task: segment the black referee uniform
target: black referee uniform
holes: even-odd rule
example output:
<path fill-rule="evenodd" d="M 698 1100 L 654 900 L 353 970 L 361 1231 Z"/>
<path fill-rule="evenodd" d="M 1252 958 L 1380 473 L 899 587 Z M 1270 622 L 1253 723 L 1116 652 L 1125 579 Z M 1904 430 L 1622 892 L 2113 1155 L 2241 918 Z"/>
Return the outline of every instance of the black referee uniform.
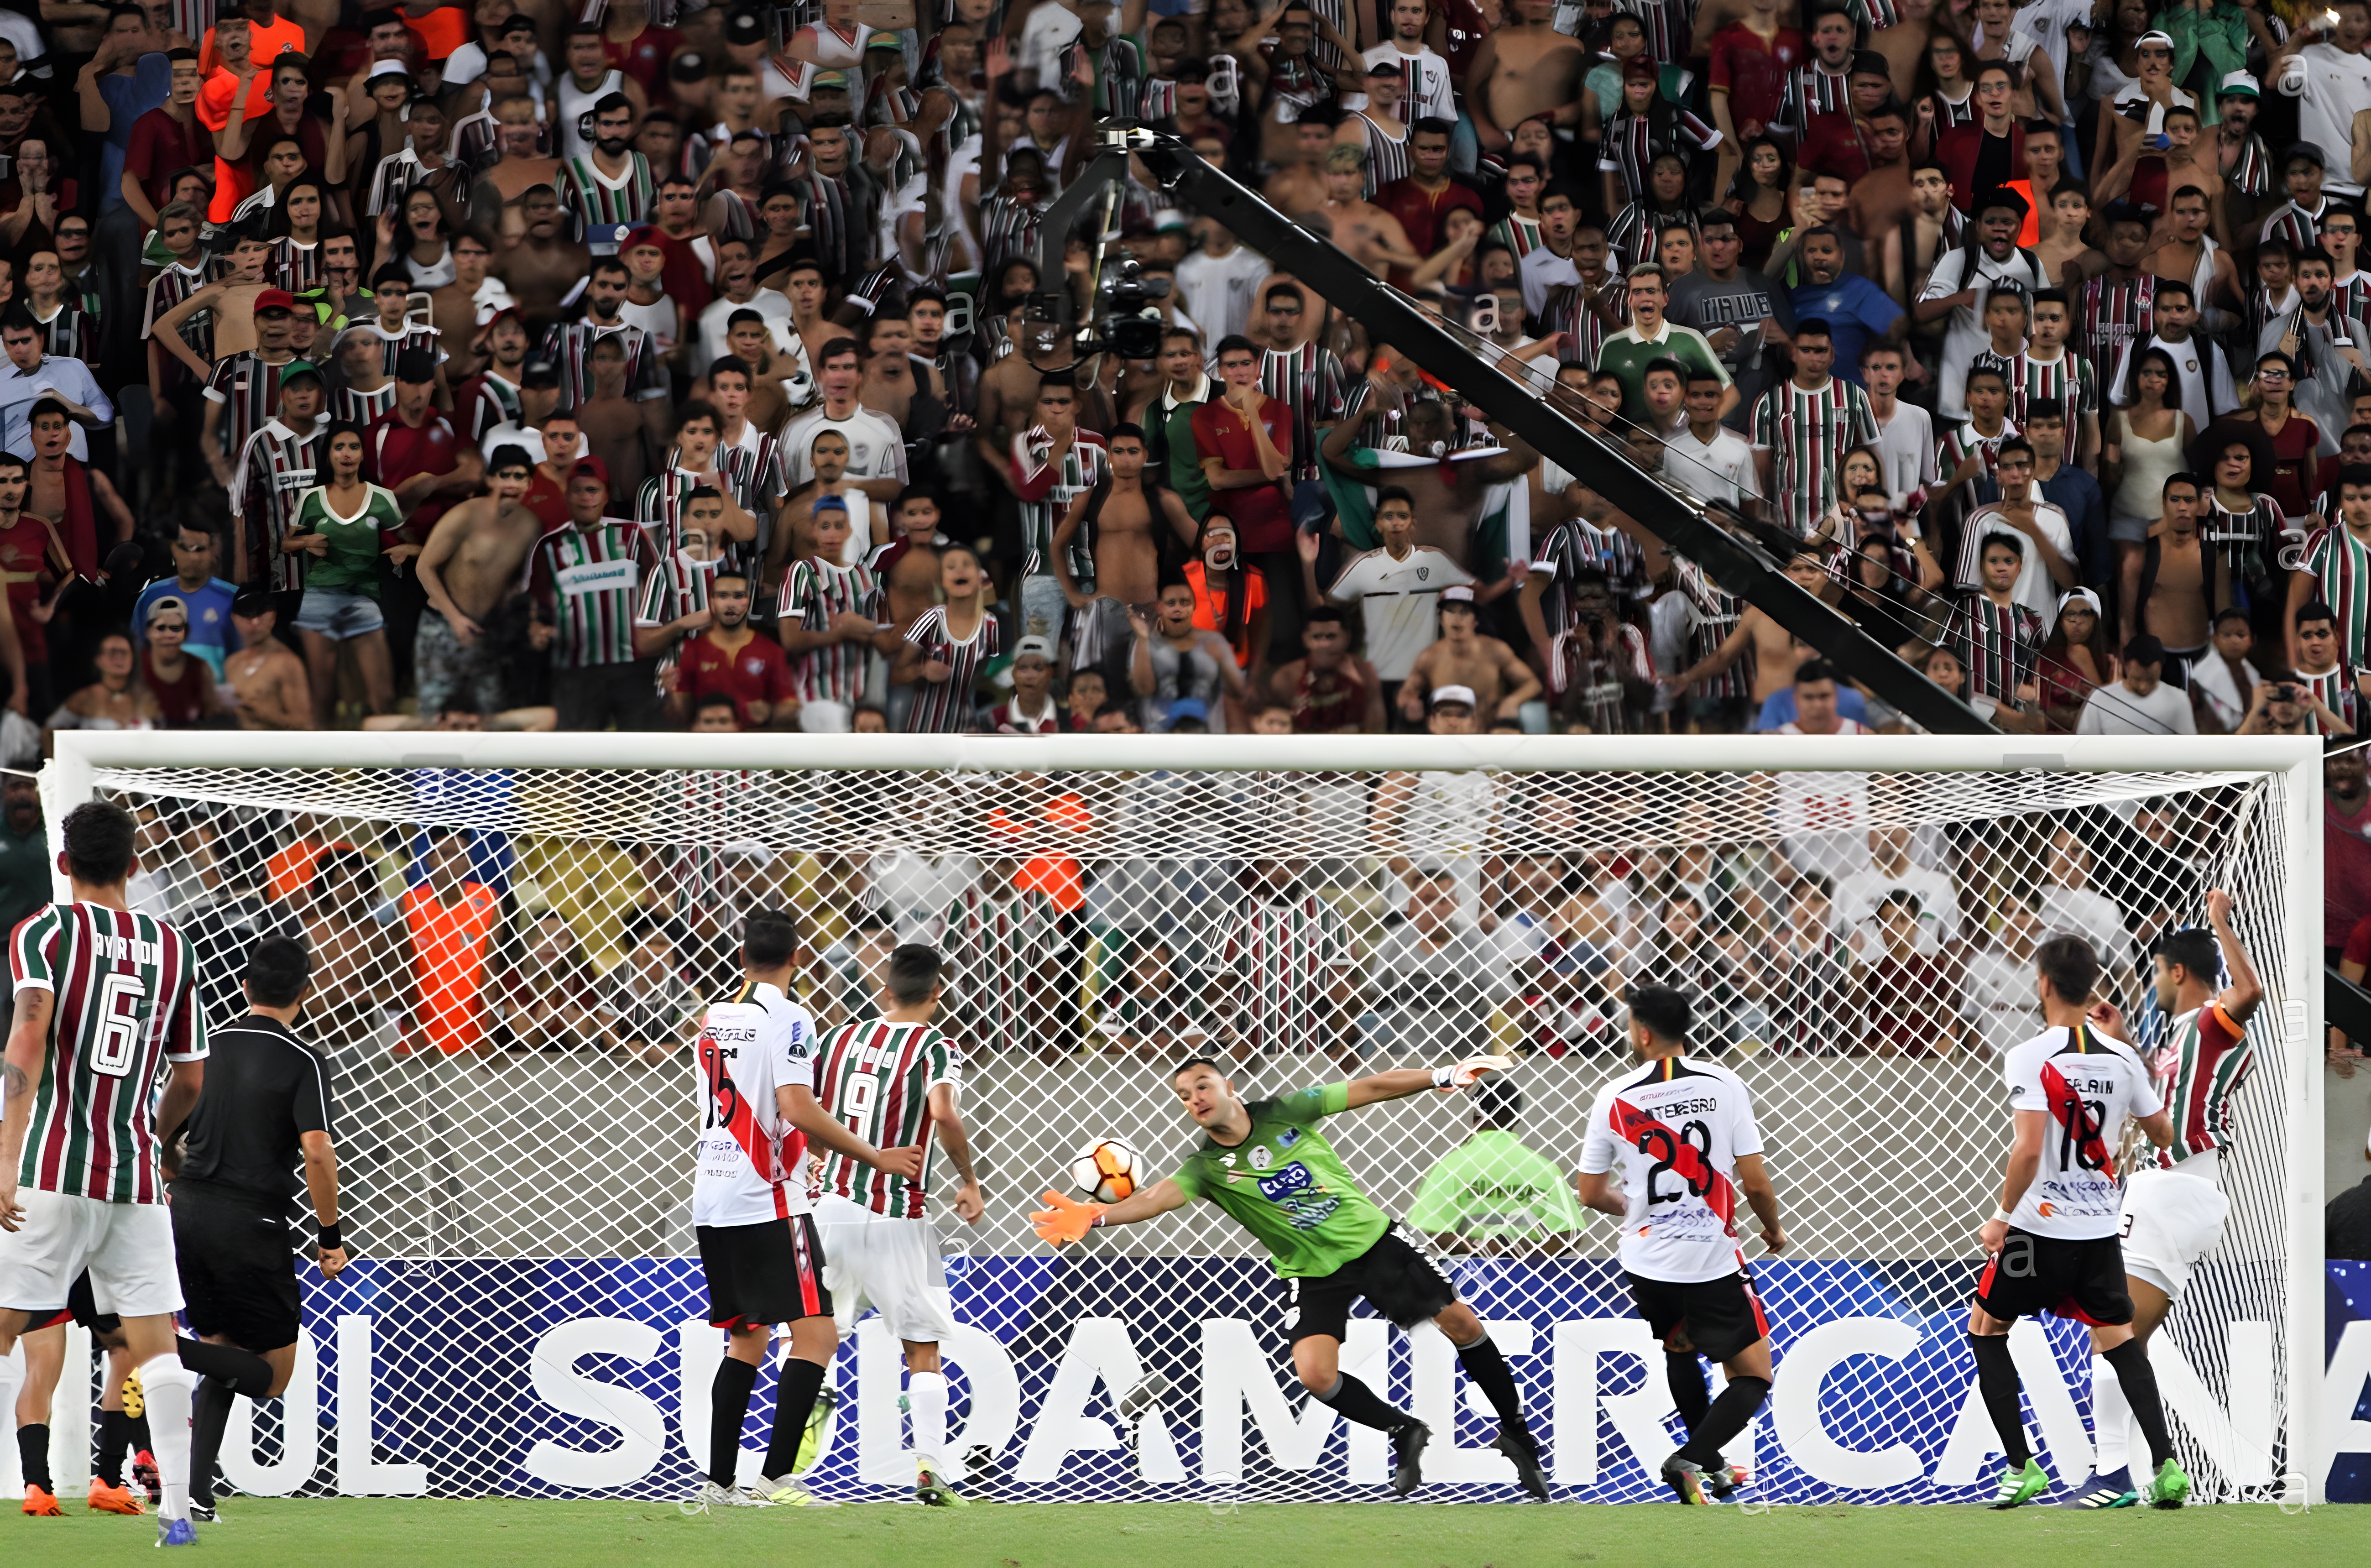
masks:
<path fill-rule="evenodd" d="M 196 1335 L 220 1335 L 244 1349 L 260 1353 L 295 1343 L 300 1322 L 300 1299 L 289 1220 L 292 1199 L 304 1191 L 302 1134 L 332 1132 L 332 1094 L 329 1065 L 318 1052 L 272 1018 L 251 1014 L 210 1037 L 211 1053 L 202 1093 L 188 1121 L 186 1150 L 171 1189 L 173 1226 L 188 1319 Z"/>

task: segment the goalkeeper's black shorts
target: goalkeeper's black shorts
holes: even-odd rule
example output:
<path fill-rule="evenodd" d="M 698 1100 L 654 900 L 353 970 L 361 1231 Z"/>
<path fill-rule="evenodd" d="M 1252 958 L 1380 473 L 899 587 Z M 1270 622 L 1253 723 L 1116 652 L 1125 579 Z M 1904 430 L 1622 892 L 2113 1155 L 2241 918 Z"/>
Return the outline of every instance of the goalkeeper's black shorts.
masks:
<path fill-rule="evenodd" d="M 825 1255 L 811 1215 L 802 1214 L 748 1225 L 696 1227 L 697 1241 L 709 1294 L 708 1322 L 729 1330 L 792 1323 L 804 1318 L 832 1316 L 832 1300 L 823 1278 Z"/>
<path fill-rule="evenodd" d="M 1450 1276 L 1419 1239 L 1402 1224 L 1394 1223 L 1365 1253 L 1328 1275 L 1286 1280 L 1290 1295 L 1285 1324 L 1291 1342 L 1317 1335 L 1340 1340 L 1346 1336 L 1350 1306 L 1363 1296 L 1376 1311 L 1405 1330 L 1435 1317 L 1457 1299 Z"/>

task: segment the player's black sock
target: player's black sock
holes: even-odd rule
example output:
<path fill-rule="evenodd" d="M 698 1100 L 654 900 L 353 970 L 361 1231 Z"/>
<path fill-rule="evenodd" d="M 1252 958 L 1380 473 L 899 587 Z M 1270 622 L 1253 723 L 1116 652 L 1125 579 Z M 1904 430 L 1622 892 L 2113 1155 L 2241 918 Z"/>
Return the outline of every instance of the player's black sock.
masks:
<path fill-rule="evenodd" d="M 19 1451 L 22 1480 L 27 1486 L 38 1486 L 47 1491 L 55 1492 L 48 1462 L 51 1431 L 45 1423 L 18 1425 L 16 1432 Z"/>
<path fill-rule="evenodd" d="M 2006 1458 L 2011 1465 L 2020 1469 L 2032 1458 L 2023 1425 L 2021 1404 L 2022 1385 L 2006 1335 L 1984 1336 L 1971 1333 L 1968 1338 L 1978 1366 L 1980 1390 L 1995 1427 Z"/>
<path fill-rule="evenodd" d="M 139 1416 L 130 1418 L 130 1450 L 133 1455 L 153 1451 L 153 1444 L 147 1419 L 145 1410 Z"/>
<path fill-rule="evenodd" d="M 1312 1391 L 1313 1397 L 1350 1421 L 1386 1432 L 1394 1432 L 1410 1423 L 1414 1418 L 1385 1401 L 1359 1379 L 1346 1374 L 1338 1374 L 1333 1388 L 1324 1392 Z"/>
<path fill-rule="evenodd" d="M 272 1379 L 272 1366 L 261 1355 L 233 1346 L 214 1344 L 182 1337 L 176 1340 L 176 1348 L 183 1365 L 198 1376 L 221 1381 L 229 1392 L 258 1400 L 267 1397 Z"/>
<path fill-rule="evenodd" d="M 131 1434 L 131 1418 L 119 1409 L 101 1411 L 101 1430 L 96 1470 L 98 1479 L 112 1488 L 122 1486 L 123 1462 L 129 1447 Z"/>
<path fill-rule="evenodd" d="M 1752 1376 L 1731 1376 L 1719 1398 L 1711 1401 L 1701 1423 L 1691 1425 L 1689 1442 L 1681 1447 L 1680 1454 L 1707 1470 L 1722 1464 L 1721 1449 L 1742 1432 L 1765 1400 L 1772 1386 L 1768 1380 Z"/>
<path fill-rule="evenodd" d="M 735 1484 L 740 1451 L 741 1432 L 758 1374 L 757 1365 L 727 1356 L 719 1363 L 711 1386 L 709 1480 L 728 1489 Z"/>
<path fill-rule="evenodd" d="M 1707 1382 L 1696 1353 L 1666 1351 L 1667 1379 L 1675 1408 L 1686 1431 L 1693 1435 L 1702 1425 L 1712 1402 Z"/>
<path fill-rule="evenodd" d="M 776 1421 L 769 1443 L 764 1473 L 770 1480 L 792 1474 L 805 1428 L 825 1377 L 826 1367 L 795 1356 L 782 1364 L 778 1388 Z"/>
<path fill-rule="evenodd" d="M 1485 1394 L 1499 1418 L 1502 1433 L 1529 1438 L 1529 1432 L 1511 1372 L 1503 1355 L 1486 1333 L 1471 1343 L 1455 1347 L 1461 1365 Z"/>
<path fill-rule="evenodd" d="M 211 1506 L 214 1501 L 214 1484 L 217 1458 L 232 1408 L 233 1390 L 227 1384 L 209 1375 L 202 1378 L 193 1396 L 190 1488 L 192 1502 Z"/>
<path fill-rule="evenodd" d="M 2173 1455 L 2173 1448 L 2157 1380 L 2142 1342 L 2135 1337 L 2102 1353 L 2104 1358 L 2113 1369 L 2134 1418 L 2138 1422 L 2150 1448 L 2152 1472 Z"/>

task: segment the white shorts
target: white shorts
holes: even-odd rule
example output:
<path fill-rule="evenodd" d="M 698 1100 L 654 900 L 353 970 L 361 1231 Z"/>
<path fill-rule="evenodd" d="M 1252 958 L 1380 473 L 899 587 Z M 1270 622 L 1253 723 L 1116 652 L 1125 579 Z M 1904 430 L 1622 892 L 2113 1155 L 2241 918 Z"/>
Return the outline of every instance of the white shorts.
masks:
<path fill-rule="evenodd" d="M 40 1312 L 64 1308 L 74 1280 L 87 1269 L 90 1276 L 95 1310 L 129 1318 L 177 1313 L 183 1306 L 169 1208 L 164 1204 L 117 1203 L 35 1189 L 20 1189 L 18 1198 L 26 1217 L 17 1232 L 0 1232 L 0 1307 Z"/>
<path fill-rule="evenodd" d="M 2196 1262 L 2218 1242 L 2227 1212 L 2228 1202 L 2214 1181 L 2166 1169 L 2145 1168 L 2134 1173 L 2128 1182 L 2122 1211 L 2122 1247 L 2126 1272 L 2153 1284 L 2171 1297 L 2178 1297 L 2187 1285 Z"/>
<path fill-rule="evenodd" d="M 884 1217 L 839 1196 L 819 1198 L 814 1215 L 822 1240 L 826 1262 L 825 1276 L 840 1334 L 848 1335 L 868 1305 L 879 1311 L 890 1333 L 900 1341 L 938 1343 L 951 1336 L 954 1326 L 938 1237 L 931 1220 Z"/>

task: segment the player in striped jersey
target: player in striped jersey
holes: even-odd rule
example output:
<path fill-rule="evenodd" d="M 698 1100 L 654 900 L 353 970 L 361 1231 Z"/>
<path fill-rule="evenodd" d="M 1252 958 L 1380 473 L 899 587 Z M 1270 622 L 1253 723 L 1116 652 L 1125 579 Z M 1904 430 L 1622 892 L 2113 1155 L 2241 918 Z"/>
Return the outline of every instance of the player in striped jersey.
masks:
<path fill-rule="evenodd" d="M 1793 339 L 1794 371 L 1789 379 L 1769 389 L 1757 401 L 1753 415 L 1752 437 L 1759 486 L 1775 520 L 1789 528 L 1798 538 L 1806 538 L 1836 504 L 1844 454 L 1856 446 L 1874 446 L 1881 439 L 1864 387 L 1831 375 L 1834 351 L 1829 323 L 1819 319 L 1798 321 Z"/>
<path fill-rule="evenodd" d="M 2304 686 L 2316 704 L 2316 726 L 2325 735 L 2340 733 L 2333 720 L 2349 735 L 2362 735 L 2365 716 L 2371 715 L 2371 674 L 2339 656 L 2335 615 L 2329 605 L 2308 602 L 2294 617 L 2296 641 L 2301 656 L 2294 672 L 2297 682 Z"/>
<path fill-rule="evenodd" d="M 13 1351 L 17 1338 L 64 1307 L 77 1275 L 88 1271 L 96 1311 L 119 1315 L 127 1346 L 142 1377 L 163 1489 L 157 1545 L 195 1545 L 189 1499 L 191 1403 L 196 1380 L 178 1355 L 174 1318 L 184 1304 L 158 1156 L 198 1101 L 208 1044 L 187 940 L 165 922 L 128 911 L 125 883 L 135 866 L 136 822 L 123 807 L 92 800 L 75 807 L 60 824 L 71 902 L 43 906 L 16 927 L 9 943 L 17 1005 L 0 1084 L 0 1357 Z"/>
<path fill-rule="evenodd" d="M 908 630 L 890 678 L 895 684 L 919 684 L 904 728 L 909 733 L 943 734 L 966 733 L 973 727 L 973 686 L 983 668 L 1000 652 L 1000 628 L 989 607 L 988 577 L 977 553 L 966 544 L 951 543 L 940 552 L 940 584 L 944 601 L 925 610 Z"/>
<path fill-rule="evenodd" d="M 947 1386 L 938 1347 L 954 1330 L 938 1236 L 926 1210 L 932 1141 L 943 1150 L 959 1180 L 951 1206 L 966 1225 L 977 1225 L 985 1203 L 956 1098 L 961 1079 L 959 1050 L 931 1024 L 944 994 L 944 961 L 934 947 L 908 943 L 893 949 L 882 972 L 879 1019 L 846 1025 L 824 1040 L 817 1052 L 816 1098 L 857 1137 L 877 1146 L 921 1149 L 922 1167 L 911 1176 L 873 1168 L 837 1151 L 825 1158 L 816 1214 L 827 1261 L 825 1274 L 843 1336 L 869 1304 L 902 1345 L 918 1472 L 915 1495 L 925 1504 L 967 1506 L 950 1483 L 962 1474 L 946 1441 Z"/>
<path fill-rule="evenodd" d="M 2338 636 L 2337 656 L 2342 662 L 2357 668 L 2371 667 L 2371 465 L 2347 465 L 2339 469 L 2333 487 L 2338 493 L 2339 520 L 2310 534 L 2289 580 L 2289 618 L 2293 629 L 2296 614 L 2308 601 L 2331 606 Z M 2303 663 L 2302 651 L 2292 639 L 2288 661 L 2292 668 Z"/>
<path fill-rule="evenodd" d="M 792 662 L 802 703 L 831 705 L 842 728 L 863 696 L 871 668 L 870 653 L 894 654 L 897 646 L 894 627 L 885 630 L 881 623 L 883 605 L 876 581 L 865 563 L 842 563 L 849 541 L 849 510 L 840 496 L 818 495 L 805 534 L 813 550 L 792 563 L 784 577 L 777 610 L 779 637 Z"/>
<path fill-rule="evenodd" d="M 593 108 L 594 143 L 586 151 L 561 162 L 557 181 L 563 209 L 571 215 L 575 236 L 589 245 L 596 255 L 615 255 L 623 231 L 656 215 L 656 188 L 646 157 L 630 146 L 636 116 L 631 103 L 621 91 L 604 96 Z"/>
<path fill-rule="evenodd" d="M 708 1320 L 728 1336 L 711 1388 L 708 1478 L 688 1506 L 700 1508 L 771 1504 L 815 1506 L 819 1503 L 792 1475 L 797 1454 L 839 1342 L 804 1170 L 811 1144 L 910 1180 L 919 1175 L 923 1152 L 914 1147 L 881 1149 L 857 1137 L 815 1098 L 815 1024 L 805 1009 L 791 999 L 803 959 L 796 916 L 785 911 L 760 909 L 744 918 L 741 934 L 742 981 L 733 997 L 707 1006 L 695 1050 L 700 1133 L 694 1154 L 693 1217 L 708 1297 Z M 781 1361 L 775 1422 L 758 1484 L 746 1489 L 735 1485 L 742 1462 L 740 1435 L 759 1366 L 768 1356 L 776 1324 L 789 1324 L 789 1355 Z"/>
<path fill-rule="evenodd" d="M 2252 1071 L 2255 1052 L 2244 1031 L 2264 993 L 2232 920 L 2234 903 L 2227 892 L 2214 889 L 2205 898 L 2209 929 L 2184 926 L 2161 937 L 2153 960 L 2157 1003 L 2173 1023 L 2147 1062 L 2172 1122 L 2173 1141 L 2156 1151 L 2155 1167 L 2134 1170 L 2126 1183 L 2122 1207 L 2122 1258 L 2134 1340 L 2145 1348 L 2186 1287 L 2195 1266 L 2219 1239 L 2229 1205 L 2221 1188 L 2220 1155 L 2233 1138 L 2233 1101 Z M 2096 1458 L 2093 1476 L 2063 1505 L 2080 1508 L 2127 1506 L 2137 1500 L 2129 1469 L 2129 1411 L 2115 1368 L 2096 1353 L 2091 1363 Z M 2217 975 L 2227 965 L 2231 984 L 2217 993 Z"/>

